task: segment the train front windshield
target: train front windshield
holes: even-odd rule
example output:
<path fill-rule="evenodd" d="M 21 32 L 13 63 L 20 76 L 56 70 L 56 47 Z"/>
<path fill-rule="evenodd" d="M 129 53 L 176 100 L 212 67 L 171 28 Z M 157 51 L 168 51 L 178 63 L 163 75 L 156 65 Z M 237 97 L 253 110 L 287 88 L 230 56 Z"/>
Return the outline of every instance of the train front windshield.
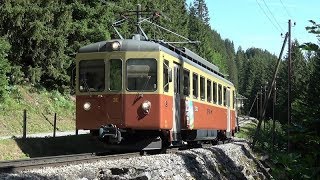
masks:
<path fill-rule="evenodd" d="M 105 69 L 104 60 L 83 60 L 79 62 L 79 88 L 80 92 L 101 92 L 105 90 Z"/>
<path fill-rule="evenodd" d="M 109 91 L 118 92 L 122 90 L 122 60 L 118 59 L 112 59 L 108 61 L 102 60 L 81 60 L 79 63 L 79 88 L 78 86 L 80 92 L 100 92 Z M 126 90 L 134 92 L 152 92 L 157 90 L 157 61 L 154 59 L 139 59 L 134 58 L 126 60 Z"/>
<path fill-rule="evenodd" d="M 154 59 L 129 59 L 127 62 L 127 87 L 128 91 L 155 91 L 157 88 L 157 61 Z"/>

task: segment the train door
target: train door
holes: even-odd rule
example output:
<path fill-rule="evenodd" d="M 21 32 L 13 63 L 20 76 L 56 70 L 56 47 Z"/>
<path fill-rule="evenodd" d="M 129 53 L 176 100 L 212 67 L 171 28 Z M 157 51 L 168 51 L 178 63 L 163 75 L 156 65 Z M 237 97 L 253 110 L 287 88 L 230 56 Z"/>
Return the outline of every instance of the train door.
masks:
<path fill-rule="evenodd" d="M 173 121 L 172 136 L 172 140 L 175 141 L 179 141 L 181 138 L 181 123 L 180 119 L 181 107 L 180 101 L 181 102 L 180 77 L 180 69 L 181 69 L 180 65 L 176 64 L 174 64 L 174 70 L 173 77 L 174 87 L 173 106 Z"/>
<path fill-rule="evenodd" d="M 226 99 L 227 113 L 227 134 L 226 132 L 227 137 L 231 137 L 231 114 L 230 110 L 231 112 L 230 107 L 230 89 L 228 88 L 226 88 L 226 97 L 225 101 Z"/>
<path fill-rule="evenodd" d="M 122 71 L 123 61 L 118 57 L 111 57 L 108 64 L 108 75 L 107 73 L 108 79 L 108 89 L 110 93 L 106 96 L 106 109 L 108 120 L 108 124 L 123 125 L 123 117 L 122 119 L 123 111 L 123 97 L 122 88 L 123 90 L 122 83 L 123 75 Z"/>

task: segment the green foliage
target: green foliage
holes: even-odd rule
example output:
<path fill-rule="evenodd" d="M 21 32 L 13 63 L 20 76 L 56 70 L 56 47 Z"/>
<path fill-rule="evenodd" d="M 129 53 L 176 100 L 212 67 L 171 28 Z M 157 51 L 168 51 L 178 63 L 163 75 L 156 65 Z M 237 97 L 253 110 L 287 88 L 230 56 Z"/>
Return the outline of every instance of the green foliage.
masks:
<path fill-rule="evenodd" d="M 235 64 L 235 55 L 234 44 L 229 40 L 223 40 L 219 34 L 209 26 L 208 22 L 206 5 L 204 1 L 195 0 L 192 6 L 190 6 L 189 15 L 189 23 L 188 27 L 189 35 L 189 39 L 200 41 L 200 43 L 195 47 L 189 47 L 194 51 L 198 53 L 201 56 L 214 64 L 219 67 L 220 71 L 224 74 L 228 74 L 228 79 L 234 83 L 237 87 L 238 82 L 236 65 Z"/>
<path fill-rule="evenodd" d="M 11 71 L 9 72 L 10 76 L 10 84 L 20 84 L 22 83 L 24 79 L 23 76 L 24 78 L 24 73 L 22 71 L 22 67 L 18 65 L 14 65 L 12 66 L 11 67 Z"/>
<path fill-rule="evenodd" d="M 3 100 L 6 95 L 7 95 L 6 91 L 8 84 L 8 79 L 6 75 L 10 70 L 10 66 L 8 61 L 7 58 L 7 54 L 10 48 L 10 44 L 3 38 L 0 38 L 0 100 Z"/>
<path fill-rule="evenodd" d="M 228 39 L 227 38 L 224 42 L 226 51 L 226 64 L 227 70 L 229 77 L 229 79 L 233 82 L 236 87 L 238 87 L 238 72 L 236 67 L 235 56 L 234 44 Z"/>
<path fill-rule="evenodd" d="M 282 133 L 276 135 L 278 143 L 276 142 L 274 152 L 270 147 L 270 136 L 268 128 L 260 131 L 260 136 L 257 144 L 260 150 L 267 151 L 270 155 L 273 166 L 273 174 L 276 179 L 319 179 L 320 169 L 320 137 L 320 120 L 319 116 L 320 112 L 320 87 L 319 83 L 320 73 L 320 52 L 319 45 L 307 42 L 300 46 L 297 40 L 292 43 L 292 92 L 291 96 L 292 102 L 292 120 L 291 124 L 287 125 L 287 107 L 288 103 L 287 98 L 288 92 L 287 88 L 288 80 L 288 56 L 281 62 L 277 80 L 277 95 L 276 116 L 280 119 L 279 121 L 282 125 L 280 132 Z M 257 64 L 257 62 L 250 64 L 251 58 L 246 52 L 245 56 L 241 49 L 238 50 L 236 58 L 244 62 L 237 62 L 239 73 L 240 91 L 248 94 L 254 92 L 254 87 L 262 83 L 259 77 L 254 77 L 257 74 L 257 69 L 263 68 Z M 319 41 L 320 25 L 311 20 L 312 25 L 306 28 L 308 32 L 316 35 Z M 303 55 L 302 49 L 309 51 Z M 271 69 L 267 69 L 266 73 L 272 73 Z M 249 135 L 252 131 L 245 132 Z M 246 68 L 244 64 L 249 64 Z M 259 59 L 263 59 L 260 55 Z M 264 79 L 267 76 L 263 75 Z M 289 132 L 289 138 L 287 132 Z"/>
<path fill-rule="evenodd" d="M 259 140 L 255 147 L 255 150 L 261 153 L 269 155 L 268 165 L 271 165 L 271 172 L 272 176 L 276 179 L 315 179 L 319 178 L 319 166 L 317 157 L 318 149 L 313 146 L 313 149 L 308 149 L 312 147 L 308 145 L 308 141 L 314 143 L 315 141 L 319 142 L 319 136 L 317 140 L 305 134 L 301 134 L 307 132 L 303 127 L 294 126 L 295 130 L 291 129 L 292 132 L 297 132 L 290 139 L 296 147 L 299 142 L 301 150 L 299 151 L 295 151 L 287 154 L 287 146 L 286 142 L 288 141 L 286 134 L 288 126 L 283 126 L 279 121 L 275 121 L 275 132 L 272 131 L 272 120 L 268 120 L 265 125 L 266 126 L 262 125 L 260 130 L 259 136 Z M 245 138 L 251 140 L 254 136 L 256 128 L 256 123 L 249 123 L 242 127 L 240 132 L 235 135 L 238 137 Z M 274 135 L 275 140 L 274 147 L 272 144 L 272 136 Z M 299 139 L 296 135 L 300 135 Z"/>
<path fill-rule="evenodd" d="M 292 60 L 292 92 L 291 96 L 292 100 L 292 108 L 293 114 L 294 119 L 300 119 L 305 116 L 306 104 L 305 100 L 307 96 L 307 92 L 309 81 L 310 71 L 308 67 L 308 61 L 304 57 L 300 48 L 298 41 L 296 40 L 292 46 L 292 52 L 291 56 Z M 277 104 L 278 113 L 277 113 L 279 117 L 282 117 L 285 122 L 287 118 L 287 105 L 288 103 L 287 98 L 288 86 L 287 88 L 288 80 L 288 61 L 287 57 L 280 65 L 277 83 L 278 85 L 278 106 Z"/>
<path fill-rule="evenodd" d="M 245 108 L 246 112 L 248 112 L 253 102 L 256 97 L 257 92 L 260 92 L 260 90 L 265 88 L 267 81 L 271 81 L 273 72 L 276 64 L 276 56 L 268 52 L 268 51 L 255 48 L 251 48 L 245 51 L 244 52 L 240 47 L 237 52 L 235 57 L 236 61 L 237 70 L 239 74 L 239 77 L 237 77 L 239 80 L 238 92 L 248 98 Z M 254 106 L 252 110 L 250 115 L 257 117 L 256 113 L 256 106 Z"/>
<path fill-rule="evenodd" d="M 56 1 L 45 2 L 41 1 L 35 1 L 29 4 L 29 1 L 16 1 L 6 0 L 1 6 L 0 10 L 1 34 L 7 36 L 12 46 L 12 50 L 9 54 L 9 59 L 12 59 L 12 64 L 15 66 L 20 66 L 24 75 L 30 82 L 35 83 L 41 82 L 46 84 L 51 79 L 57 81 L 57 84 L 65 83 L 68 82 L 68 76 L 66 76 L 66 68 L 70 66 L 71 60 L 68 56 L 64 54 L 64 49 L 67 45 L 67 41 L 65 37 L 69 34 L 71 28 L 70 21 L 71 19 L 69 6 L 62 6 Z"/>
<path fill-rule="evenodd" d="M 9 41 L 12 46 L 12 50 L 9 54 L 9 57 L 15 70 L 11 72 L 13 77 L 12 83 L 20 83 L 25 79 L 29 83 L 43 85 L 49 89 L 58 89 L 62 91 L 68 90 L 62 87 L 68 87 L 70 79 L 68 69 L 72 62 L 72 58 L 79 48 L 85 44 L 92 42 L 104 40 L 110 37 L 108 31 L 109 9 L 97 2 L 71 2 L 47 1 L 25 0 L 21 1 L 5 0 L 0 7 L 0 35 L 7 36 Z"/>
<path fill-rule="evenodd" d="M 194 0 L 193 5 L 193 6 L 196 10 L 196 14 L 198 18 L 202 20 L 205 24 L 209 25 L 209 19 L 210 21 L 208 9 L 204 0 Z"/>
<path fill-rule="evenodd" d="M 106 40 L 115 35 L 111 26 L 111 23 L 120 18 L 121 12 L 135 9 L 137 1 L 132 2 L 120 1 L 112 1 L 108 2 L 95 0 L 93 1 L 50 1 L 28 0 L 15 1 L 13 0 L 4 0 L 0 6 L 0 36 L 6 36 L 12 47 L 8 55 L 10 61 L 11 71 L 8 72 L 10 77 L 10 83 L 15 84 L 30 83 L 38 87 L 43 86 L 48 89 L 55 90 L 62 92 L 69 92 L 70 79 L 72 68 L 72 61 L 76 53 L 79 48 L 90 43 Z M 224 41 L 217 32 L 211 29 L 209 25 L 208 9 L 204 0 L 195 0 L 189 11 L 188 10 L 184 0 L 169 0 L 161 3 L 154 1 L 143 0 L 139 2 L 143 10 L 157 10 L 161 12 L 160 18 L 153 19 L 153 21 L 165 27 L 191 39 L 201 41 L 201 44 L 197 46 L 187 46 L 198 53 L 203 57 L 214 63 L 220 68 L 221 72 L 229 75 L 229 79 L 237 85 L 237 74 L 235 66 L 235 59 L 234 46 L 232 42 L 228 40 Z M 167 41 L 182 41 L 176 36 L 169 33 L 163 32 L 151 25 L 144 23 L 142 25 L 146 33 L 150 38 L 157 39 L 163 39 Z M 135 30 L 134 24 L 130 19 L 130 23 L 126 23 L 118 29 L 125 38 L 131 38 Z"/>

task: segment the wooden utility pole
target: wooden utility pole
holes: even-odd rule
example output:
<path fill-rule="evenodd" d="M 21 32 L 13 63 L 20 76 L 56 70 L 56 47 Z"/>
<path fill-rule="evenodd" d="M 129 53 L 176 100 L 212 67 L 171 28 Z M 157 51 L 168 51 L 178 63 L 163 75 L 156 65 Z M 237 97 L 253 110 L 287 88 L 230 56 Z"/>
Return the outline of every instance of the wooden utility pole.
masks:
<path fill-rule="evenodd" d="M 136 23 L 137 33 L 140 34 L 141 34 L 141 29 L 140 31 L 139 23 L 141 19 L 141 5 L 139 4 L 137 4 L 137 11 L 136 9 L 137 15 L 136 13 L 137 17 L 137 25 Z"/>
<path fill-rule="evenodd" d="M 255 97 L 254 102 L 253 102 L 249 111 L 247 115 L 248 116 L 250 116 L 251 111 L 254 105 L 255 105 L 255 101 L 257 100 L 258 94 L 258 92 Z"/>
<path fill-rule="evenodd" d="M 256 114 L 258 121 L 260 119 L 259 116 L 259 92 L 257 92 L 257 99 L 256 110 L 257 110 Z"/>
<path fill-rule="evenodd" d="M 55 112 L 54 117 L 54 126 L 53 133 L 53 137 L 56 137 L 56 125 L 57 115 Z"/>
<path fill-rule="evenodd" d="M 263 98 L 263 91 L 262 93 L 263 89 L 261 85 L 260 90 L 260 106 L 259 119 L 262 120 L 263 120 L 262 113 L 263 108 L 262 104 Z"/>
<path fill-rule="evenodd" d="M 274 86 L 274 90 L 273 94 L 274 92 L 273 96 L 274 94 L 273 99 L 273 111 L 272 113 L 273 115 L 272 120 L 273 118 L 272 131 L 272 151 L 274 150 L 275 140 L 275 114 L 276 98 L 276 90 L 277 92 L 276 85 L 276 80 Z"/>
<path fill-rule="evenodd" d="M 264 86 L 264 100 L 266 101 L 267 98 L 266 97 L 267 91 L 266 93 L 268 82 L 266 82 L 266 84 Z M 264 129 L 265 130 L 266 126 L 265 128 L 266 124 L 266 119 L 263 115 Z M 265 108 L 267 108 L 266 106 Z M 262 116 L 262 115 L 261 114 L 261 116 Z"/>
<path fill-rule="evenodd" d="M 288 126 L 287 130 L 288 140 L 288 152 L 290 152 L 290 139 L 289 141 L 290 135 L 290 130 L 292 118 L 292 104 L 291 95 L 292 91 L 291 82 L 292 77 L 291 66 L 292 66 L 291 53 L 291 21 L 289 18 L 288 25 L 288 59 Z"/>
<path fill-rule="evenodd" d="M 282 55 L 288 38 L 288 33 L 286 33 L 285 37 L 280 54 L 278 58 L 278 59 L 277 63 L 276 68 L 273 74 L 273 78 L 270 84 L 269 85 L 268 91 L 267 98 L 264 102 L 264 108 L 262 112 L 262 114 L 263 118 L 265 114 L 268 101 L 271 95 L 271 92 L 274 86 L 277 73 L 278 73 L 279 67 L 281 60 Z M 256 142 L 258 138 L 258 136 L 261 126 L 262 121 L 260 120 L 259 120 L 255 133 L 252 145 L 254 149 L 254 147 Z"/>
<path fill-rule="evenodd" d="M 24 109 L 23 114 L 23 139 L 26 139 L 27 129 L 27 111 L 28 110 Z"/>

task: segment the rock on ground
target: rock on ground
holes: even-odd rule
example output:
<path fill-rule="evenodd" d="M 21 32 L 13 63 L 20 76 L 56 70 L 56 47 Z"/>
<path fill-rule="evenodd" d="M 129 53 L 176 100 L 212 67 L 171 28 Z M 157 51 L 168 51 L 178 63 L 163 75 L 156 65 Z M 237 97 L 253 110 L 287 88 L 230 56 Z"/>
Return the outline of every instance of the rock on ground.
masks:
<path fill-rule="evenodd" d="M 192 179 L 268 179 L 272 178 L 263 166 L 252 153 L 248 145 L 245 141 L 238 141 L 208 148 L 201 148 L 181 151 L 176 154 L 162 154 L 150 156 L 144 156 L 126 159 L 112 160 L 103 160 L 92 163 L 86 163 L 75 165 L 71 165 L 59 167 L 49 167 L 31 170 L 13 174 L 4 174 L 0 175 L 0 179 L 78 179 L 85 180 L 90 179 L 113 180 L 131 179 L 133 180 L 164 179 L 176 179 L 174 180 Z"/>

